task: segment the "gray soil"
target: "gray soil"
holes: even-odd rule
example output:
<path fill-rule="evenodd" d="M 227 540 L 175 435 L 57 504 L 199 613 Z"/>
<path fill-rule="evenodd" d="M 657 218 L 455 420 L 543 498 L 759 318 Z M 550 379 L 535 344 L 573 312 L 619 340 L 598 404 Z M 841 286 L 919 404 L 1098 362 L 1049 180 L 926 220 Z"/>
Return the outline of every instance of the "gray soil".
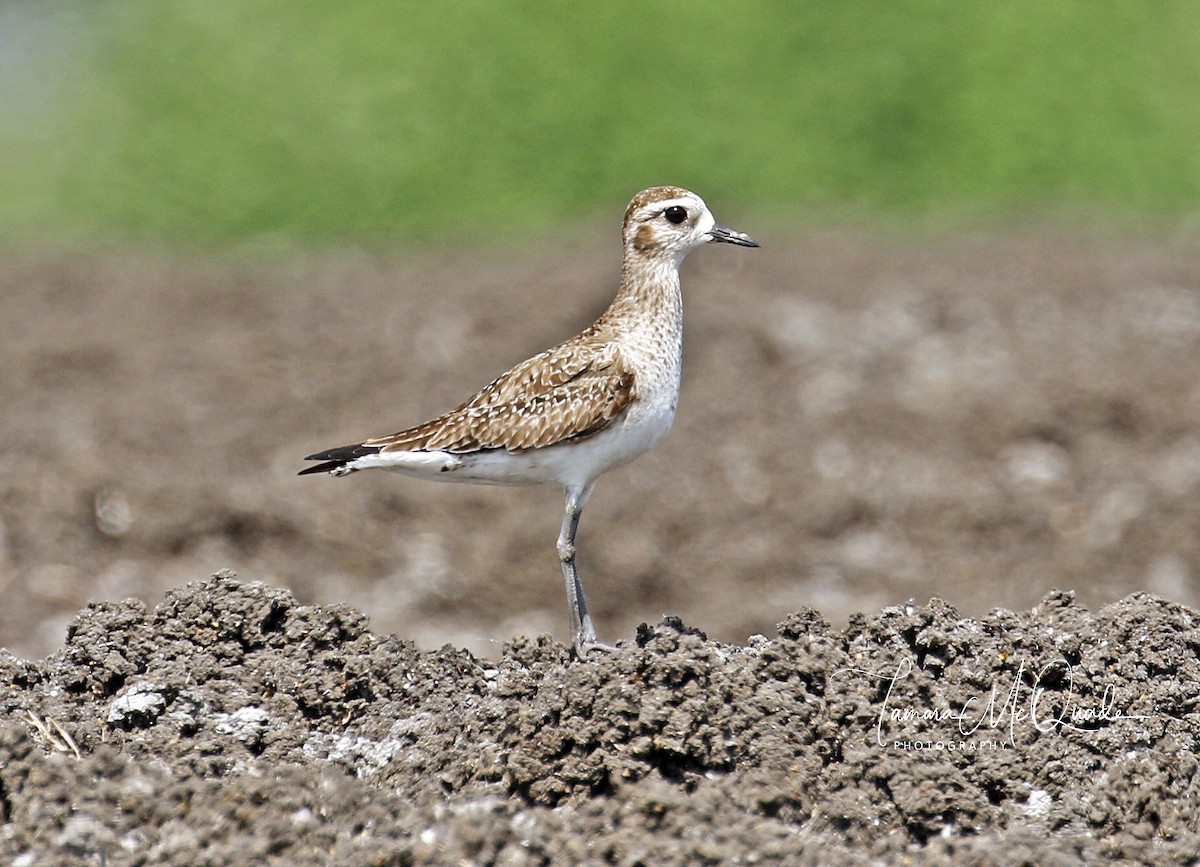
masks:
<path fill-rule="evenodd" d="M 890 241 L 832 234 L 774 238 L 739 213 L 721 216 L 764 242 L 763 250 L 701 250 L 684 267 L 688 314 L 684 391 L 674 431 L 658 450 L 601 481 L 580 527 L 580 565 L 603 639 L 621 643 L 614 655 L 574 662 L 562 645 L 567 618 L 553 545 L 561 505 L 555 490 L 442 486 L 382 475 L 296 478 L 303 454 L 397 429 L 450 407 L 510 364 L 576 331 L 607 303 L 617 266 L 612 233 L 526 256 L 421 254 L 400 262 L 357 255 L 267 265 L 144 257 L 12 257 L 0 267 L 0 580 L 5 712 L 0 720 L 0 859 L 18 864 L 451 863 L 892 863 L 905 856 L 937 863 L 1180 863 L 1200 858 L 1197 760 L 1200 536 L 1200 251 L 1187 242 L 1054 235 Z M 197 579 L 230 566 L 247 581 Z"/>
<path fill-rule="evenodd" d="M 369 632 L 365 616 L 345 606 L 302 606 L 289 592 L 220 575 L 173 592 L 153 611 L 138 601 L 90 604 L 71 624 L 66 646 L 41 663 L 2 658 L 5 722 L 0 725 L 0 853 L 12 864 L 549 864 L 898 863 L 905 854 L 934 864 L 1180 863 L 1200 858 L 1197 688 L 1200 678 L 1198 613 L 1149 595 L 1136 594 L 1092 614 L 1064 594 L 1051 594 L 1035 610 L 966 620 L 945 602 L 891 607 L 836 630 L 811 609 L 788 616 L 774 638 L 755 637 L 745 646 L 719 644 L 674 619 L 641 629 L 615 653 L 581 663 L 551 639 L 517 640 L 493 664 L 456 648 L 419 653 L 410 642 Z"/>

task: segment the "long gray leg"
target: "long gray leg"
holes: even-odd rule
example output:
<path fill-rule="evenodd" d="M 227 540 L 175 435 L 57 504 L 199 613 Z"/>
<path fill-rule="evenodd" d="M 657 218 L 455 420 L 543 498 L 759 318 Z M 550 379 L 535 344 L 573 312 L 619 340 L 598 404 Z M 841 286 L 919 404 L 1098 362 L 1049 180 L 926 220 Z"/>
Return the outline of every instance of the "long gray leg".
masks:
<path fill-rule="evenodd" d="M 582 510 L 592 491 L 593 484 L 589 484 L 581 489 L 566 489 L 564 516 L 561 531 L 556 545 L 564 578 L 571 624 L 573 645 L 578 656 L 584 659 L 590 649 L 613 649 L 598 642 L 594 624 L 588 609 L 575 561 L 576 552 L 575 539 Z"/>

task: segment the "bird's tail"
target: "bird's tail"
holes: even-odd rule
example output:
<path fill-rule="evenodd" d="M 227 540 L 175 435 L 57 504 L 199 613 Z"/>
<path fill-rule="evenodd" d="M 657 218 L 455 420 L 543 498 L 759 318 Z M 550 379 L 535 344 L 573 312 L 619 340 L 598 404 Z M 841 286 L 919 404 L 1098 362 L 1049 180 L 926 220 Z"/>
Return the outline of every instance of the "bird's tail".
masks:
<path fill-rule="evenodd" d="M 379 447 L 362 444 L 356 444 L 348 446 L 338 447 L 307 456 L 303 460 L 314 460 L 324 462 L 300 471 L 298 475 L 312 474 L 326 472 L 338 475 L 344 475 L 356 470 L 351 464 L 358 458 L 380 453 Z"/>

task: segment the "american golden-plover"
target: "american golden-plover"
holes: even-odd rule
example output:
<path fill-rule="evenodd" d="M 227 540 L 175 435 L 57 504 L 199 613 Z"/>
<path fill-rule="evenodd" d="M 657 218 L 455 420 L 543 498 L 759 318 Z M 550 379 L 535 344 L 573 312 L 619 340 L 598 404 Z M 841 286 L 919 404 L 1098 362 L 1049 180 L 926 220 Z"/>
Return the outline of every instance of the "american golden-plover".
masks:
<path fill-rule="evenodd" d="M 624 257 L 617 296 L 601 316 L 582 333 L 513 367 L 458 407 L 430 421 L 393 434 L 312 454 L 305 459 L 323 462 L 300 474 L 327 472 L 336 477 L 367 469 L 384 469 L 411 476 L 442 481 L 493 484 L 557 483 L 565 489 L 565 509 L 557 549 L 565 582 L 575 651 L 582 659 L 590 649 L 601 648 L 576 566 L 575 537 L 581 514 L 599 476 L 652 448 L 668 431 L 675 413 L 680 389 L 683 314 L 679 267 L 689 252 L 712 241 L 757 248 L 750 236 L 717 225 L 705 202 L 693 192 L 672 185 L 646 189 L 634 196 L 625 213 L 623 228 Z"/>

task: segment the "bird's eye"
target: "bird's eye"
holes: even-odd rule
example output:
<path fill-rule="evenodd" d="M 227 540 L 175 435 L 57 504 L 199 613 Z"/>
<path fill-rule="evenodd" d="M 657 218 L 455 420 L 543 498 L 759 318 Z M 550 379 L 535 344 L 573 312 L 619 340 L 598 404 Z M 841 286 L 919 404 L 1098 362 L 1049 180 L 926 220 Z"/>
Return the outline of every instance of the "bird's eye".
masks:
<path fill-rule="evenodd" d="M 685 208 L 681 206 L 672 206 L 665 209 L 663 214 L 667 220 L 673 224 L 678 225 L 684 222 L 687 217 L 687 212 Z"/>

